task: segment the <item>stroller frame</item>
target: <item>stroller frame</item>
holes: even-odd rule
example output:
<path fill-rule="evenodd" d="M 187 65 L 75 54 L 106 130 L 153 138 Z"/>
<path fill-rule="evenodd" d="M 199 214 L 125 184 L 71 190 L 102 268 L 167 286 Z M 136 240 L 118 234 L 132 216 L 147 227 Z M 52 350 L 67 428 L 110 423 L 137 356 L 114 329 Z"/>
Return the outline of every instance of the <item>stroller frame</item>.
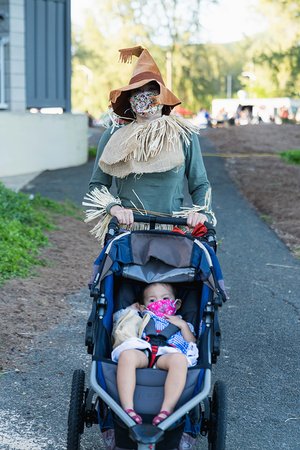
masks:
<path fill-rule="evenodd" d="M 177 409 L 167 418 L 157 426 L 146 424 L 139 425 L 129 416 L 112 396 L 107 393 L 97 380 L 97 363 L 99 359 L 98 346 L 104 331 L 103 320 L 106 310 L 106 299 L 101 286 L 101 274 L 106 262 L 104 257 L 93 283 L 90 287 L 90 295 L 93 299 L 92 311 L 88 320 L 86 330 L 86 344 L 88 352 L 93 355 L 90 374 L 90 387 L 84 391 L 79 393 L 79 401 L 77 405 L 77 417 L 72 427 L 72 400 L 74 396 L 74 378 L 77 371 L 74 372 L 70 411 L 69 410 L 68 450 L 76 450 L 80 448 L 80 436 L 84 430 L 84 425 L 90 427 L 94 424 L 99 423 L 98 411 L 100 403 L 104 402 L 108 409 L 112 410 L 129 430 L 129 436 L 137 445 L 137 450 L 155 449 L 158 442 L 162 440 L 164 432 L 195 408 L 200 406 L 201 422 L 200 434 L 208 437 L 208 448 L 214 450 L 225 450 L 226 422 L 226 409 L 224 385 L 221 385 L 221 398 L 212 399 L 209 395 L 212 387 L 212 379 L 211 365 L 215 363 L 220 353 L 220 342 L 221 334 L 218 322 L 218 309 L 227 298 L 219 285 L 213 270 L 212 272 L 215 288 L 215 295 L 208 300 L 203 311 L 203 322 L 205 323 L 206 337 L 202 346 L 205 350 L 202 362 L 204 373 L 200 392 Z M 185 219 L 158 218 L 151 216 L 136 216 L 135 221 L 145 222 L 149 219 L 150 229 L 155 229 L 155 223 L 166 223 L 180 225 L 186 225 Z M 107 255 L 112 243 L 130 232 L 118 235 L 119 226 L 116 220 L 112 219 L 108 231 L 108 244 L 106 248 Z M 216 250 L 216 241 L 214 229 L 208 224 L 208 232 L 204 240 Z M 221 436 L 216 434 L 215 428 L 223 430 Z M 81 392 L 84 385 L 84 372 L 81 370 L 83 381 L 81 385 Z M 223 402 L 222 408 L 218 405 Z"/>

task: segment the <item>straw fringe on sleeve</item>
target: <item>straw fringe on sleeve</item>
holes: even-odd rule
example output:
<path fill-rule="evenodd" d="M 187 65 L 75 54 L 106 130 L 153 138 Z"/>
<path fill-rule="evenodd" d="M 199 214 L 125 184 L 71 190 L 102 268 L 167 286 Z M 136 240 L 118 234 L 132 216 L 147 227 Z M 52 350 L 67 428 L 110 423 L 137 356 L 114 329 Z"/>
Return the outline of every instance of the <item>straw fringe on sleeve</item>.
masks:
<path fill-rule="evenodd" d="M 180 218 L 180 217 L 185 218 L 187 218 L 190 212 L 200 213 L 208 215 L 212 225 L 215 227 L 217 223 L 217 220 L 214 213 L 211 208 L 211 188 L 209 188 L 205 194 L 204 205 L 200 206 L 198 205 L 194 205 L 194 203 L 192 207 L 181 207 L 180 211 L 177 211 L 173 212 L 172 216 Z"/>
<path fill-rule="evenodd" d="M 121 206 L 121 200 L 111 195 L 107 188 L 104 185 L 101 189 L 95 188 L 92 192 L 88 193 L 84 196 L 84 200 L 88 200 L 83 202 L 82 201 L 82 205 L 90 208 L 86 210 L 86 215 L 85 222 L 88 223 L 93 220 L 99 219 L 97 223 L 94 228 L 89 232 L 94 235 L 96 239 L 100 241 L 101 245 L 103 245 L 105 236 L 107 232 L 107 228 L 110 221 L 112 217 L 107 211 L 107 207 L 112 204 L 119 205 Z"/>

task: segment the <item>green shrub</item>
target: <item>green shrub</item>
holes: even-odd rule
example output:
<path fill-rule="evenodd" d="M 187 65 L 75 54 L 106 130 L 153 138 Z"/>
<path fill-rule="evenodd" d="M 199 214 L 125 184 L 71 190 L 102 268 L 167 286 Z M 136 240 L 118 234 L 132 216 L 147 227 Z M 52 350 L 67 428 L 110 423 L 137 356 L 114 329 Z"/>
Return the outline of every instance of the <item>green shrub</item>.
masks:
<path fill-rule="evenodd" d="M 97 147 L 89 147 L 89 151 L 88 154 L 89 158 L 95 158 L 97 153 Z"/>
<path fill-rule="evenodd" d="M 0 285 L 6 280 L 14 277 L 30 275 L 34 265 L 42 265 L 46 263 L 39 256 L 39 251 L 41 247 L 47 245 L 48 241 L 45 231 L 55 228 L 55 214 L 75 215 L 79 216 L 79 211 L 75 206 L 70 203 L 58 203 L 38 195 L 31 199 L 28 195 L 21 193 L 16 193 L 6 188 L 0 182 Z"/>
<path fill-rule="evenodd" d="M 281 152 L 280 154 L 281 158 L 288 162 L 292 164 L 300 164 L 300 149 L 292 149 L 294 150 L 289 150 Z"/>

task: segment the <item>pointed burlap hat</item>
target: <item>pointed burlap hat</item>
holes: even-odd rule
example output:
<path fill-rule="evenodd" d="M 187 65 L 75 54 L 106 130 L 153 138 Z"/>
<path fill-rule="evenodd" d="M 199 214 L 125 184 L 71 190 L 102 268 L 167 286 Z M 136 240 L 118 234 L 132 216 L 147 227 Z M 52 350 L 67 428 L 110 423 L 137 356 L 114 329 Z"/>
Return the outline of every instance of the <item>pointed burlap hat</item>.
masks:
<path fill-rule="evenodd" d="M 134 56 L 139 57 L 133 71 L 131 78 L 128 85 L 114 90 L 110 92 L 110 100 L 112 108 L 116 114 L 122 117 L 132 119 L 132 113 L 130 109 L 129 96 L 130 91 L 138 88 L 152 81 L 158 83 L 160 91 L 159 94 L 156 98 L 157 103 L 164 105 L 163 114 L 169 114 L 172 108 L 181 103 L 181 101 L 168 89 L 166 87 L 159 69 L 157 65 L 147 49 L 137 45 L 137 47 L 120 49 L 120 61 L 125 63 L 132 62 L 132 57 Z"/>

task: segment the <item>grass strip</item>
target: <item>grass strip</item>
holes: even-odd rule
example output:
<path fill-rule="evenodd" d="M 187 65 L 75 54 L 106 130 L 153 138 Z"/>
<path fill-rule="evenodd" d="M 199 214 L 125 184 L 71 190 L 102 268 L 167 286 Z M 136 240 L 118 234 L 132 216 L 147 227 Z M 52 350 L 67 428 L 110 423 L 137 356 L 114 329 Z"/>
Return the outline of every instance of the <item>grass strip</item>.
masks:
<path fill-rule="evenodd" d="M 34 266 L 47 264 L 39 257 L 40 249 L 48 244 L 48 238 L 45 232 L 55 228 L 55 217 L 59 214 L 75 216 L 79 218 L 80 214 L 79 209 L 71 203 L 59 203 L 43 197 L 39 195 L 33 197 L 23 193 L 16 193 L 0 183 L 0 285 L 10 278 L 21 277 L 25 277 L 30 275 Z"/>
<path fill-rule="evenodd" d="M 89 146 L 88 157 L 91 158 L 95 158 L 97 153 L 97 147 L 95 147 L 91 146 L 90 148 Z"/>
<path fill-rule="evenodd" d="M 280 153 L 280 157 L 284 160 L 291 164 L 300 164 L 300 149 L 294 149 L 290 150 L 287 150 Z"/>

